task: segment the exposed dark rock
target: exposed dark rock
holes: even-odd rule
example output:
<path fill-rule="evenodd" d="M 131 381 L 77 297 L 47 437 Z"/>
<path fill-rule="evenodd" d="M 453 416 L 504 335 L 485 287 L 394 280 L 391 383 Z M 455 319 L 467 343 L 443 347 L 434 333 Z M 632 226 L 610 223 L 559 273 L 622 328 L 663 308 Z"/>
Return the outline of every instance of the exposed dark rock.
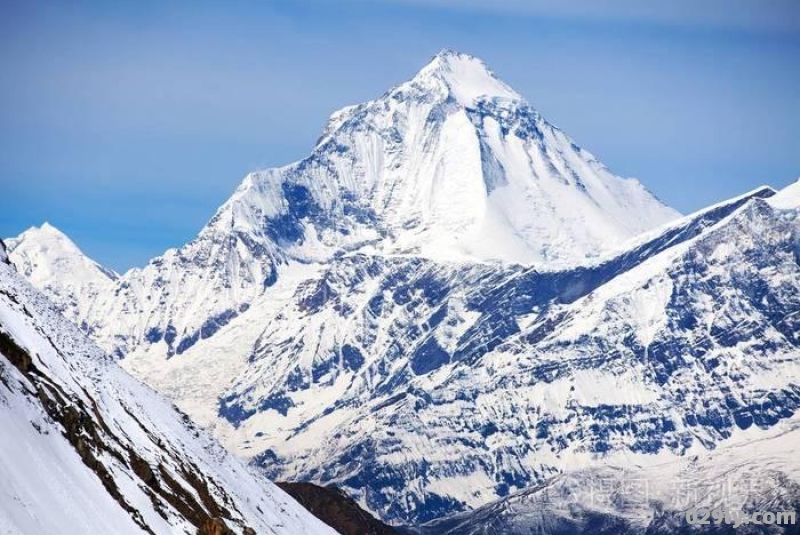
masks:
<path fill-rule="evenodd" d="M 342 492 L 334 487 L 323 487 L 308 483 L 297 483 L 277 482 L 278 486 L 290 495 L 319 519 L 336 530 L 343 535 L 395 535 L 399 532 L 375 518 Z"/>
<path fill-rule="evenodd" d="M 236 535 L 223 521 L 217 518 L 210 518 L 204 522 L 198 531 L 198 535 Z"/>

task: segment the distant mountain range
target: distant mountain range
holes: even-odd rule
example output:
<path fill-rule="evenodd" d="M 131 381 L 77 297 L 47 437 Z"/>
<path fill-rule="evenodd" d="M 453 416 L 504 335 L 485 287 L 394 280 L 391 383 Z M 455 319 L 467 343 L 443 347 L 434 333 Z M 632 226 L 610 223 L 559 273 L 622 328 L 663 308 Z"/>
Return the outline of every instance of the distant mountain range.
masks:
<path fill-rule="evenodd" d="M 430 533 L 495 533 L 491 531 L 453 531 L 453 526 L 514 525 L 518 533 L 566 534 L 559 526 L 587 529 L 572 513 L 542 513 L 547 529 L 523 531 L 532 524 L 513 519 L 545 489 L 564 489 L 567 479 L 627 465 L 645 473 L 748 439 L 756 450 L 757 439 L 793 423 L 800 397 L 800 182 L 778 192 L 766 186 L 684 217 L 662 203 L 635 180 L 619 178 L 540 115 L 477 58 L 444 50 L 415 76 L 375 100 L 335 112 L 308 158 L 284 167 L 251 173 L 192 241 L 119 276 L 85 257 L 67 237 L 48 224 L 7 241 L 11 262 L 69 318 L 132 373 L 169 398 L 237 455 L 248 458 L 272 479 L 335 485 L 386 522 L 439 529 Z M 624 508 L 583 509 L 637 528 L 652 526 L 659 510 L 641 502 L 632 518 Z M 789 441 L 778 441 L 782 475 L 794 490 L 797 478 Z M 676 471 L 652 471 L 666 478 L 677 478 Z"/>

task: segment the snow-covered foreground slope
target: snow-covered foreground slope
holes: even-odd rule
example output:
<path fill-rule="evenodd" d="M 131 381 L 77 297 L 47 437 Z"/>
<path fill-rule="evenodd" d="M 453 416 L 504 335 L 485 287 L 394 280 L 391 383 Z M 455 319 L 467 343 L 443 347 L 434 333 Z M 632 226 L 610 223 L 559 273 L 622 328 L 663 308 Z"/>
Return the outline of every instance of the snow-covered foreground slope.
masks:
<path fill-rule="evenodd" d="M 108 291 L 80 295 L 74 317 L 105 349 L 122 356 L 143 345 L 166 343 L 168 355 L 180 354 L 242 313 L 297 262 L 324 261 L 355 250 L 371 254 L 407 254 L 439 260 L 524 262 L 547 266 L 584 261 L 679 215 L 658 201 L 638 181 L 617 177 L 560 131 L 542 118 L 524 99 L 496 77 L 479 59 L 444 50 L 414 77 L 375 100 L 334 112 L 310 156 L 292 165 L 251 173 L 193 241 L 152 260 L 146 267 L 123 274 Z M 36 275 L 34 282 L 53 296 L 71 296 L 77 280 L 85 280 L 83 265 L 72 276 L 54 265 L 49 278 Z M 25 236 L 20 237 L 19 256 L 12 250 L 15 263 L 60 264 L 59 250 L 43 250 L 33 232 L 30 258 L 22 255 Z"/>
<path fill-rule="evenodd" d="M 0 532 L 6 535 L 73 534 L 77 535 L 170 534 L 331 534 L 335 533 L 267 480 L 258 476 L 175 410 L 171 404 L 129 376 L 56 311 L 52 304 L 26 283 L 10 266 L 0 261 L 0 466 Z"/>
<path fill-rule="evenodd" d="M 760 512 L 795 512 L 795 522 L 800 505 L 800 420 L 794 418 L 777 425 L 771 431 L 746 434 L 738 441 L 715 451 L 645 467 L 632 464 L 617 466 L 609 465 L 561 474 L 541 484 L 475 510 L 432 522 L 413 531 L 419 535 L 634 535 L 717 533 L 758 534 L 797 533 L 798 525 L 769 525 L 741 524 L 736 529 L 731 525 L 688 526 L 685 511 L 702 507 L 749 514 Z"/>

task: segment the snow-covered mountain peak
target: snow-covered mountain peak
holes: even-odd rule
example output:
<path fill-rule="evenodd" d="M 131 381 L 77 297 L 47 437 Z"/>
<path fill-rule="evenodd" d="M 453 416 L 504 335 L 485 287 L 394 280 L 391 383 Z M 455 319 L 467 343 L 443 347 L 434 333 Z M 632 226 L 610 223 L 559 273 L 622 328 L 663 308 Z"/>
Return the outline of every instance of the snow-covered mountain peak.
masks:
<path fill-rule="evenodd" d="M 452 96 L 460 105 L 471 106 L 480 99 L 502 98 L 516 100 L 522 100 L 521 96 L 496 76 L 483 61 L 473 56 L 447 49 L 440 52 L 408 82 L 399 87 L 410 86 L 429 91 L 445 91 L 448 96 Z"/>
<path fill-rule="evenodd" d="M 7 240 L 7 245 L 9 256 L 19 270 L 30 280 L 35 283 L 40 279 L 50 279 L 53 275 L 68 274 L 73 277 L 77 274 L 85 281 L 95 281 L 99 277 L 114 281 L 118 276 L 115 272 L 101 266 L 87 257 L 70 238 L 50 223 L 46 222 L 39 227 L 34 226 L 25 231 L 17 237 Z"/>
<path fill-rule="evenodd" d="M 22 241 L 29 238 L 38 242 L 44 245 L 46 241 L 48 245 L 55 246 L 57 250 L 70 252 L 78 250 L 77 246 L 62 232 L 48 222 L 44 222 L 40 227 L 33 226 L 21 233 L 17 238 L 9 240 L 8 247 L 13 248 L 15 243 Z"/>
<path fill-rule="evenodd" d="M 259 250 L 274 258 L 322 261 L 346 251 L 362 250 L 417 255 L 447 261 L 498 261 L 545 264 L 581 262 L 639 233 L 676 218 L 679 214 L 656 199 L 640 183 L 615 176 L 591 154 L 576 145 L 568 136 L 541 117 L 518 93 L 496 77 L 480 59 L 445 49 L 437 55 L 413 77 L 374 100 L 334 112 L 310 156 L 289 166 L 251 173 L 201 235 L 242 231 L 266 242 Z"/>
<path fill-rule="evenodd" d="M 41 226 L 32 226 L 24 231 L 16 237 L 6 239 L 6 245 L 9 250 L 13 250 L 18 244 L 25 241 L 34 242 L 43 246 L 47 245 L 54 246 L 59 251 L 73 251 L 78 249 L 76 245 L 63 233 L 48 222 L 44 222 Z"/>
<path fill-rule="evenodd" d="M 495 75 L 483 61 L 476 57 L 444 48 L 412 77 L 390 89 L 379 98 L 365 103 L 343 107 L 332 114 L 317 146 L 323 146 L 340 127 L 353 124 L 385 127 L 401 118 L 408 120 L 412 108 L 427 107 L 451 112 L 455 110 L 476 109 L 481 101 L 494 102 L 496 106 L 525 108 L 526 113 L 541 121 L 539 114 L 529 106 L 522 96 Z M 382 120 L 375 118 L 388 113 L 388 119 Z"/>
<path fill-rule="evenodd" d="M 83 313 L 88 313 L 96 297 L 113 286 L 118 277 L 115 272 L 100 265 L 85 255 L 72 240 L 54 226 L 46 222 L 39 227 L 31 227 L 17 237 L 6 240 L 8 257 L 17 270 L 34 285 L 45 290 L 60 310 L 72 320 L 77 322 Z"/>
<path fill-rule="evenodd" d="M 109 291 L 97 291 L 111 280 L 96 264 L 76 253 L 77 248 L 47 255 L 51 264 L 70 258 L 77 275 L 54 266 L 48 277 L 38 278 L 33 271 L 47 265 L 36 246 L 25 260 L 21 246 L 10 257 L 18 266 L 28 260 L 30 269 L 20 271 L 66 310 L 86 309 L 69 318 L 85 325 L 108 350 L 123 356 L 140 344 L 158 344 L 170 356 L 179 355 L 242 313 L 285 274 L 292 263 L 324 263 L 344 255 L 414 256 L 449 263 L 510 263 L 532 265 L 541 271 L 590 262 L 633 237 L 677 218 L 679 213 L 657 200 L 640 182 L 615 176 L 602 163 L 542 117 L 475 57 L 444 50 L 410 79 L 373 100 L 335 112 L 310 155 L 296 163 L 250 173 L 194 240 L 118 278 Z M 129 337 L 118 337 L 106 325 L 128 324 Z M 77 287 L 75 281 L 91 281 L 86 292 Z"/>

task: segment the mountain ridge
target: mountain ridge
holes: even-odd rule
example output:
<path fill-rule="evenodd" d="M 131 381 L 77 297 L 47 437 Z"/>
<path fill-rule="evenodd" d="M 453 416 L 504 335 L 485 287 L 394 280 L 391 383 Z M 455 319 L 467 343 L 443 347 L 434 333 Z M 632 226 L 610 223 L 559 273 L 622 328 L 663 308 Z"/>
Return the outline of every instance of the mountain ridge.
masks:
<path fill-rule="evenodd" d="M 778 526 L 743 524 L 734 529 L 733 523 L 689 526 L 684 511 L 703 507 L 733 512 L 740 515 L 769 511 L 795 511 L 800 503 L 800 473 L 797 461 L 798 419 L 794 418 L 767 432 L 747 437 L 712 452 L 644 468 L 636 465 L 608 466 L 573 470 L 533 488 L 529 488 L 472 511 L 456 514 L 407 531 L 416 535 L 480 535 L 494 533 L 509 535 L 578 535 L 582 534 L 633 535 L 655 534 L 674 535 L 710 533 L 796 533 L 796 525 Z"/>

